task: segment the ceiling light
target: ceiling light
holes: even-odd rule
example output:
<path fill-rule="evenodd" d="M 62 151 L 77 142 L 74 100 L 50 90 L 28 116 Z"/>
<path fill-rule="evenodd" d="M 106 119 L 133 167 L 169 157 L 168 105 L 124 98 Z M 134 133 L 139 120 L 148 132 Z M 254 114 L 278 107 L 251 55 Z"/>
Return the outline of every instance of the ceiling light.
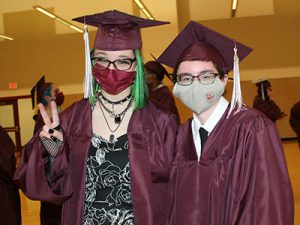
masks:
<path fill-rule="evenodd" d="M 144 8 L 143 2 L 142 4 L 140 1 L 140 0 L 135 0 L 135 2 L 141 10 L 142 9 Z"/>
<path fill-rule="evenodd" d="M 71 28 L 81 33 L 85 32 L 81 29 L 73 25 L 70 25 L 70 29 Z"/>
<path fill-rule="evenodd" d="M 145 16 L 146 15 L 149 19 L 151 17 L 148 11 L 144 8 L 142 10 Z"/>
<path fill-rule="evenodd" d="M 134 1 L 143 13 L 148 19 L 154 20 L 154 18 L 150 12 L 141 0 L 134 0 Z"/>
<path fill-rule="evenodd" d="M 14 39 L 5 35 L 1 35 L 0 33 L 0 37 L 8 40 L 12 40 L 10 41 L 14 40 Z"/>
<path fill-rule="evenodd" d="M 63 19 L 58 17 L 54 18 L 59 22 L 67 26 L 70 26 L 70 23 L 69 23 Z"/>
<path fill-rule="evenodd" d="M 34 9 L 52 18 L 53 18 L 57 17 L 55 15 L 51 13 L 39 6 L 33 6 Z"/>
<path fill-rule="evenodd" d="M 231 17 L 235 17 L 236 15 L 237 8 L 238 0 L 232 0 L 232 5 L 231 9 L 232 7 L 231 13 Z"/>
<path fill-rule="evenodd" d="M 33 6 L 34 9 L 48 16 L 53 19 L 54 19 L 59 22 L 77 31 L 78 32 L 83 33 L 84 31 L 78 27 L 70 23 L 64 19 L 48 11 L 40 6 Z"/>

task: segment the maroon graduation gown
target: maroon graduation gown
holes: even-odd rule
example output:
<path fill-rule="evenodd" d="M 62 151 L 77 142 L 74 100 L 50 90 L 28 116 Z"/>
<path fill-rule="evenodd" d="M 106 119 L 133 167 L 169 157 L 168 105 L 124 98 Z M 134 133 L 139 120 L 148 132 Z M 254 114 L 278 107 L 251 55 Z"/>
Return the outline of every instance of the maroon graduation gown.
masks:
<path fill-rule="evenodd" d="M 25 146 L 20 164 L 15 175 L 15 177 L 24 193 L 30 198 L 63 205 L 61 225 L 81 225 L 83 221 L 83 211 L 85 186 L 86 164 L 87 156 L 92 136 L 92 115 L 90 106 L 87 100 L 81 100 L 70 107 L 60 114 L 61 120 L 61 125 L 64 131 L 64 143 L 55 159 L 51 172 L 52 184 L 48 186 L 44 168 L 47 157 L 37 133 L 33 139 Z M 132 196 L 135 220 L 135 225 L 165 225 L 167 216 L 169 192 L 168 185 L 171 161 L 172 160 L 177 126 L 175 120 L 174 116 L 158 109 L 150 102 L 144 109 L 133 112 L 128 128 L 128 138 L 131 182 Z"/>
<path fill-rule="evenodd" d="M 290 113 L 290 117 L 289 121 L 292 128 L 295 132 L 297 136 L 299 145 L 300 148 L 300 101 L 296 102 L 291 109 Z"/>
<path fill-rule="evenodd" d="M 13 175 L 15 171 L 16 165 L 16 159 L 14 155 L 14 150 L 15 146 L 13 142 L 5 130 L 0 126 L 0 224 L 7 225 L 21 225 L 21 217 L 20 198 L 17 186 L 13 183 Z"/>
<path fill-rule="evenodd" d="M 170 181 L 173 207 L 169 216 L 169 225 L 294 225 L 294 208 L 293 194 L 280 139 L 274 123 L 260 113 L 253 109 L 247 109 L 226 119 L 228 108 L 226 112 L 208 137 L 204 146 L 200 160 L 198 161 L 192 136 L 191 119 L 179 127 L 176 144 L 176 158 L 173 164 Z"/>
<path fill-rule="evenodd" d="M 266 115 L 274 122 L 281 118 L 282 114 L 282 112 L 278 105 L 272 100 L 266 101 L 265 101 L 261 98 L 258 96 L 256 96 L 254 100 L 253 107 L 254 108 L 262 112 Z"/>
<path fill-rule="evenodd" d="M 180 119 L 179 115 L 175 102 L 174 98 L 172 94 L 167 86 L 163 86 L 150 92 L 149 95 L 149 99 L 158 104 L 163 108 L 168 111 L 176 115 L 178 119 L 178 123 L 180 123 Z"/>

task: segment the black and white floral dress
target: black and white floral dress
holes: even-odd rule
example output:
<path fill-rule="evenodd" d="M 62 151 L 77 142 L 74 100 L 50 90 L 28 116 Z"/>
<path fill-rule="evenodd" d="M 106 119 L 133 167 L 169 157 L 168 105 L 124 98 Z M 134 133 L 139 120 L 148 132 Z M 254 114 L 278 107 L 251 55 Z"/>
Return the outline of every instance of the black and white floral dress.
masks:
<path fill-rule="evenodd" d="M 119 137 L 111 142 L 95 134 L 93 135 L 87 161 L 85 188 L 84 217 L 84 225 L 134 225 L 134 219 L 131 194 L 129 165 L 128 152 L 128 139 L 126 134 Z"/>

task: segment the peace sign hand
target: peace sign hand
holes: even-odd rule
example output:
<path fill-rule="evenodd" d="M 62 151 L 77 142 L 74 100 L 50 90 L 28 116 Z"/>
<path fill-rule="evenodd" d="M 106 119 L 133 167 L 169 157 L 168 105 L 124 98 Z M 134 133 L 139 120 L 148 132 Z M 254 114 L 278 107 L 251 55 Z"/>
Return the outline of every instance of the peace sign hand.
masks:
<path fill-rule="evenodd" d="M 45 125 L 44 125 L 42 130 L 39 134 L 40 138 L 46 138 L 54 140 L 52 141 L 56 141 L 58 140 L 63 141 L 63 133 L 55 128 L 59 127 L 60 123 L 57 109 L 57 105 L 56 105 L 55 101 L 51 101 L 51 102 L 52 122 L 43 104 L 41 103 L 38 104 L 39 109 Z"/>

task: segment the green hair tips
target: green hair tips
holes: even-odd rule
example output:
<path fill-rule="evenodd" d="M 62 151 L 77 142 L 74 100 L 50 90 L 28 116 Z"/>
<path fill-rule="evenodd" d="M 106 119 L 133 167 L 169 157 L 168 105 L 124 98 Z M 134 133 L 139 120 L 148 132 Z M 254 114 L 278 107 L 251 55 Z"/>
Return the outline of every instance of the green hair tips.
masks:
<path fill-rule="evenodd" d="M 135 50 L 136 64 L 136 75 L 134 83 L 131 92 L 132 90 L 132 95 L 134 99 L 135 103 L 135 110 L 137 109 L 141 109 L 145 107 L 147 99 L 147 95 L 148 95 L 146 82 L 144 74 L 144 70 L 143 61 L 140 50 Z"/>

